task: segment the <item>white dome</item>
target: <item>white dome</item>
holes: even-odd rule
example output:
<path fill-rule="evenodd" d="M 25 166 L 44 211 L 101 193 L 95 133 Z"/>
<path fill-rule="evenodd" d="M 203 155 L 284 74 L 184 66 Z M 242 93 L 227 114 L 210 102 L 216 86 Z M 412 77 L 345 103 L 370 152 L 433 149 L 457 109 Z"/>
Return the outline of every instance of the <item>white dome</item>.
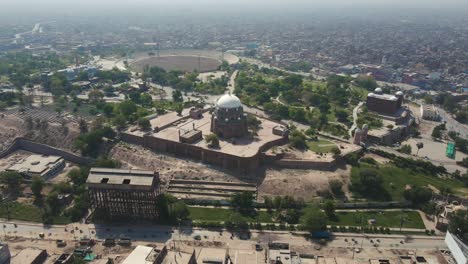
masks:
<path fill-rule="evenodd" d="M 368 96 L 372 97 L 373 95 L 374 97 L 374 93 L 368 93 Z"/>
<path fill-rule="evenodd" d="M 397 94 L 395 95 L 399 96 L 403 96 L 405 94 L 401 91 L 399 91 L 395 93 Z"/>
<path fill-rule="evenodd" d="M 382 93 L 383 92 L 382 88 L 379 87 L 375 89 L 374 92 L 377 93 Z"/>
<path fill-rule="evenodd" d="M 218 99 L 216 103 L 216 107 L 221 108 L 237 108 L 242 106 L 240 99 L 236 96 L 231 94 L 225 94 Z"/>
<path fill-rule="evenodd" d="M 391 98 L 390 96 L 390 100 L 395 101 L 399 100 L 398 99 L 396 96 L 392 96 Z"/>

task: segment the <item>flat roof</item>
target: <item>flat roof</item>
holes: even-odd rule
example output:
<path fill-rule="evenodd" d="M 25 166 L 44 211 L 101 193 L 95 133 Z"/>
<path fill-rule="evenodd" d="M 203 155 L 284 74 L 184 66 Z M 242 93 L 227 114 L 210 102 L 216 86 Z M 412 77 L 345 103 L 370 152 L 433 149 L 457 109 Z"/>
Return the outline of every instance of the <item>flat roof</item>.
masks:
<path fill-rule="evenodd" d="M 188 264 L 192 256 L 193 255 L 188 253 L 182 252 L 168 251 L 168 252 L 163 261 L 162 260 L 162 264 Z"/>
<path fill-rule="evenodd" d="M 252 250 L 249 251 L 245 250 L 237 250 L 234 254 L 234 264 L 257 264 L 257 252 Z M 232 258 L 233 257 L 231 253 L 231 260 Z M 263 256 L 259 257 L 263 259 Z M 232 251 L 229 252 L 232 253 Z"/>
<path fill-rule="evenodd" d="M 181 118 L 175 114 L 171 113 L 158 117 L 150 121 L 154 129 L 154 123 L 159 127 L 167 127 L 157 132 L 150 132 L 150 136 L 179 143 L 179 131 L 181 135 L 193 130 L 194 128 L 202 132 L 203 139 L 192 144 L 201 148 L 217 152 L 243 157 L 251 157 L 256 155 L 259 151 L 261 147 L 268 143 L 282 138 L 282 136 L 273 134 L 273 128 L 281 124 L 257 116 L 257 118 L 261 123 L 260 128 L 257 132 L 257 136 L 253 138 L 247 136 L 240 138 L 225 140 L 221 138 L 219 140 L 220 148 L 217 149 L 208 147 L 208 145 L 204 139 L 204 136 L 211 134 L 211 120 L 212 114 L 206 111 L 201 119 L 194 119 L 187 116 Z M 128 133 L 139 136 L 143 135 L 143 131 L 137 130 L 139 131 L 127 131 Z M 168 122 L 172 119 L 172 123 Z"/>
<path fill-rule="evenodd" d="M 198 251 L 198 255 L 196 252 L 196 257 L 197 263 L 217 263 L 213 261 L 220 261 L 224 264 L 227 253 L 227 249 L 209 248 L 202 248 Z M 208 262 L 208 261 L 212 261 L 213 262 Z"/>
<path fill-rule="evenodd" d="M 91 168 L 86 182 L 93 184 L 105 184 L 124 185 L 152 186 L 155 179 L 156 174 L 154 171 L 134 170 L 118 169 L 96 168 Z"/>
<path fill-rule="evenodd" d="M 145 246 L 138 245 L 131 253 L 122 263 L 123 264 L 153 264 L 154 260 L 155 259 L 151 258 L 151 254 L 154 252 L 154 248 Z"/>
<path fill-rule="evenodd" d="M 35 155 L 31 155 L 20 161 L 16 163 L 7 169 L 8 170 L 28 173 L 41 174 L 45 172 L 62 160 L 62 157 L 57 156 Z"/>
<path fill-rule="evenodd" d="M 34 262 L 38 256 L 42 254 L 45 250 L 34 248 L 28 248 L 21 250 L 17 255 L 11 258 L 11 264 L 17 264 L 34 263 Z"/>

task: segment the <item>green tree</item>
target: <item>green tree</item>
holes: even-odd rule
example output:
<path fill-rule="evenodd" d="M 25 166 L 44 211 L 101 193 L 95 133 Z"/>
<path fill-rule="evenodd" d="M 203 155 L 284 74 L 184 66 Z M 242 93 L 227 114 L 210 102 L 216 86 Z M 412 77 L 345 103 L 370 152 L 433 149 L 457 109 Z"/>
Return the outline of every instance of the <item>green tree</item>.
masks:
<path fill-rule="evenodd" d="M 449 216 L 449 217 L 450 222 L 449 223 L 448 230 L 452 233 L 458 236 L 462 237 L 468 233 L 468 210 L 459 210 L 454 212 Z"/>
<path fill-rule="evenodd" d="M 131 115 L 135 113 L 137 111 L 137 107 L 133 101 L 127 100 L 119 104 L 119 110 L 122 115 L 127 118 Z"/>
<path fill-rule="evenodd" d="M 103 97 L 104 99 L 104 94 L 100 91 L 96 89 L 92 89 L 88 94 L 88 97 L 91 103 L 95 104 L 96 103 L 102 101 Z"/>
<path fill-rule="evenodd" d="M 330 180 L 329 183 L 330 188 L 333 194 L 338 196 L 343 194 L 342 186 L 343 186 L 342 182 L 338 180 Z"/>
<path fill-rule="evenodd" d="M 4 184 L 10 192 L 14 193 L 18 192 L 20 187 L 23 180 L 23 177 L 18 172 L 8 171 L 3 171 L 5 172 L 0 172 L 0 183 Z"/>
<path fill-rule="evenodd" d="M 230 200 L 232 206 L 237 209 L 243 211 L 248 211 L 252 210 L 254 197 L 252 192 L 243 192 L 239 193 L 233 194 Z"/>
<path fill-rule="evenodd" d="M 307 231 L 312 232 L 324 230 L 326 229 L 326 225 L 327 219 L 325 213 L 322 212 L 318 207 L 314 206 L 310 206 L 310 207 L 305 208 L 302 216 L 300 219 L 300 222 L 303 229 Z"/>
<path fill-rule="evenodd" d="M 297 130 L 293 130 L 290 134 L 289 139 L 290 145 L 296 148 L 301 149 L 305 149 L 307 148 L 306 139 L 305 135 L 301 132 Z"/>
<path fill-rule="evenodd" d="M 183 102 L 183 99 L 182 92 L 178 90 L 174 90 L 176 91 L 173 91 L 172 97 L 174 102 Z"/>
<path fill-rule="evenodd" d="M 146 93 L 145 93 L 140 96 L 140 102 L 143 106 L 147 106 L 148 107 L 152 105 L 152 99 L 151 95 L 150 95 Z"/>
<path fill-rule="evenodd" d="M 183 109 L 183 105 L 182 103 L 178 103 L 174 105 L 174 108 L 178 115 L 180 116 L 182 113 Z"/>
<path fill-rule="evenodd" d="M 124 116 L 120 115 L 117 115 L 112 121 L 113 123 L 119 130 L 124 128 L 126 124 L 126 120 Z"/>
<path fill-rule="evenodd" d="M 58 193 L 56 192 L 52 192 L 48 194 L 46 200 L 47 204 L 50 208 L 53 215 L 56 215 L 58 212 L 60 208 L 60 202 L 58 197 Z"/>
<path fill-rule="evenodd" d="M 208 147 L 213 148 L 219 148 L 219 139 L 217 135 L 213 133 L 205 136 L 205 140 L 207 143 Z"/>
<path fill-rule="evenodd" d="M 94 167 L 109 168 L 120 168 L 121 166 L 121 164 L 119 160 L 115 160 L 110 158 L 103 157 L 99 157 L 96 161 L 95 160 Z"/>
<path fill-rule="evenodd" d="M 334 157 L 336 158 L 337 157 L 341 154 L 341 150 L 337 147 L 336 146 L 332 148 L 331 151 L 332 152 Z"/>
<path fill-rule="evenodd" d="M 42 177 L 36 176 L 35 175 L 32 179 L 31 186 L 31 190 L 36 197 L 40 197 L 41 195 L 42 190 L 45 184 L 45 183 Z"/>
<path fill-rule="evenodd" d="M 333 219 L 335 216 L 335 203 L 331 200 L 327 200 L 324 204 L 324 211 L 326 215 L 329 219 Z"/>
<path fill-rule="evenodd" d="M 87 133 L 88 131 L 88 125 L 86 121 L 87 120 L 81 119 L 79 121 L 79 129 L 81 134 Z"/>
<path fill-rule="evenodd" d="M 145 118 L 143 117 L 138 119 L 138 124 L 141 129 L 145 130 L 149 130 L 151 128 L 151 124 L 148 118 Z"/>
<path fill-rule="evenodd" d="M 171 218 L 177 221 L 178 222 L 180 222 L 188 218 L 190 214 L 189 210 L 186 204 L 182 201 L 178 201 L 170 206 L 171 209 L 170 210 Z"/>
<path fill-rule="evenodd" d="M 420 205 L 429 202 L 432 197 L 433 193 L 432 190 L 426 187 L 412 186 L 413 187 L 404 191 L 404 196 L 406 200 L 410 201 L 415 205 Z"/>
<path fill-rule="evenodd" d="M 431 135 L 433 139 L 438 140 L 442 137 L 442 135 L 441 130 L 437 127 L 436 126 L 433 130 Z"/>
<path fill-rule="evenodd" d="M 406 154 L 411 155 L 412 151 L 412 149 L 410 145 L 408 144 L 404 144 L 404 146 L 403 144 L 399 150 L 399 152 Z"/>
<path fill-rule="evenodd" d="M 382 185 L 383 181 L 381 176 L 378 170 L 377 169 L 363 168 L 359 173 L 359 187 L 360 191 L 364 196 L 373 197 L 381 197 L 385 194 Z"/>

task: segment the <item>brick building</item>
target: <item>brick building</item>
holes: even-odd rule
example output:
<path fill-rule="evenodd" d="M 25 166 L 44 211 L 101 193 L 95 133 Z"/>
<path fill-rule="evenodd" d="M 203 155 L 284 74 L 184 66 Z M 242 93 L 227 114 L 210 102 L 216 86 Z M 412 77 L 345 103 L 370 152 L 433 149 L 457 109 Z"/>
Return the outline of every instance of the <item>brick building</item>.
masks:
<path fill-rule="evenodd" d="M 152 171 L 112 169 L 98 168 L 92 168 L 88 176 L 87 181 L 88 194 L 90 199 L 90 206 L 92 210 L 110 218 L 117 217 L 128 217 L 138 219 L 155 219 L 157 216 L 156 199 L 160 192 L 160 187 L 159 174 Z"/>
<path fill-rule="evenodd" d="M 237 96 L 229 94 L 225 94 L 218 99 L 214 112 L 211 119 L 211 131 L 216 134 L 220 137 L 225 138 L 240 137 L 245 136 L 248 132 L 246 115 L 244 114 L 243 109 L 241 102 Z"/>
<path fill-rule="evenodd" d="M 382 114 L 393 115 L 399 111 L 402 106 L 404 94 L 400 91 L 394 95 L 388 94 L 384 94 L 381 88 L 376 88 L 373 93 L 368 93 L 367 100 L 366 104 L 368 109 L 375 112 Z"/>

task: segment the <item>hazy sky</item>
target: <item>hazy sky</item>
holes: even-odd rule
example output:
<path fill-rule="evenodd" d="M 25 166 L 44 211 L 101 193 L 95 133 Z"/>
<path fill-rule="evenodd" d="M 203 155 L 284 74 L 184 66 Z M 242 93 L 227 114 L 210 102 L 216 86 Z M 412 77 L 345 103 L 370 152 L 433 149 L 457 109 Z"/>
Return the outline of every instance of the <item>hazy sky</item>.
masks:
<path fill-rule="evenodd" d="M 427 9 L 435 15 L 449 11 L 468 15 L 468 0 L 0 0 L 0 15 L 23 19 L 27 17 L 46 17 L 50 15 L 76 16 L 85 15 L 111 16 L 117 14 L 140 15 L 148 14 L 161 15 L 186 15 L 199 16 L 203 13 L 230 13 L 235 15 L 270 14 L 276 13 L 286 15 L 292 12 L 299 12 L 306 13 L 324 9 L 332 11 L 336 15 L 352 13 L 372 14 L 371 9 L 381 10 L 383 14 L 397 15 L 402 12 L 413 13 L 420 13 Z"/>
<path fill-rule="evenodd" d="M 72 7 L 91 8 L 99 6 L 156 6 L 160 5 L 176 7 L 181 5 L 193 7 L 210 5 L 216 7 L 230 6 L 243 7 L 247 8 L 252 7 L 259 8 L 267 6 L 274 7 L 328 7 L 345 6 L 376 7 L 383 6 L 406 7 L 434 8 L 447 7 L 451 8 L 464 7 L 468 6 L 468 0 L 0 0 L 1 8 L 10 8 L 44 7 L 58 7 L 62 8 L 67 7 Z"/>

